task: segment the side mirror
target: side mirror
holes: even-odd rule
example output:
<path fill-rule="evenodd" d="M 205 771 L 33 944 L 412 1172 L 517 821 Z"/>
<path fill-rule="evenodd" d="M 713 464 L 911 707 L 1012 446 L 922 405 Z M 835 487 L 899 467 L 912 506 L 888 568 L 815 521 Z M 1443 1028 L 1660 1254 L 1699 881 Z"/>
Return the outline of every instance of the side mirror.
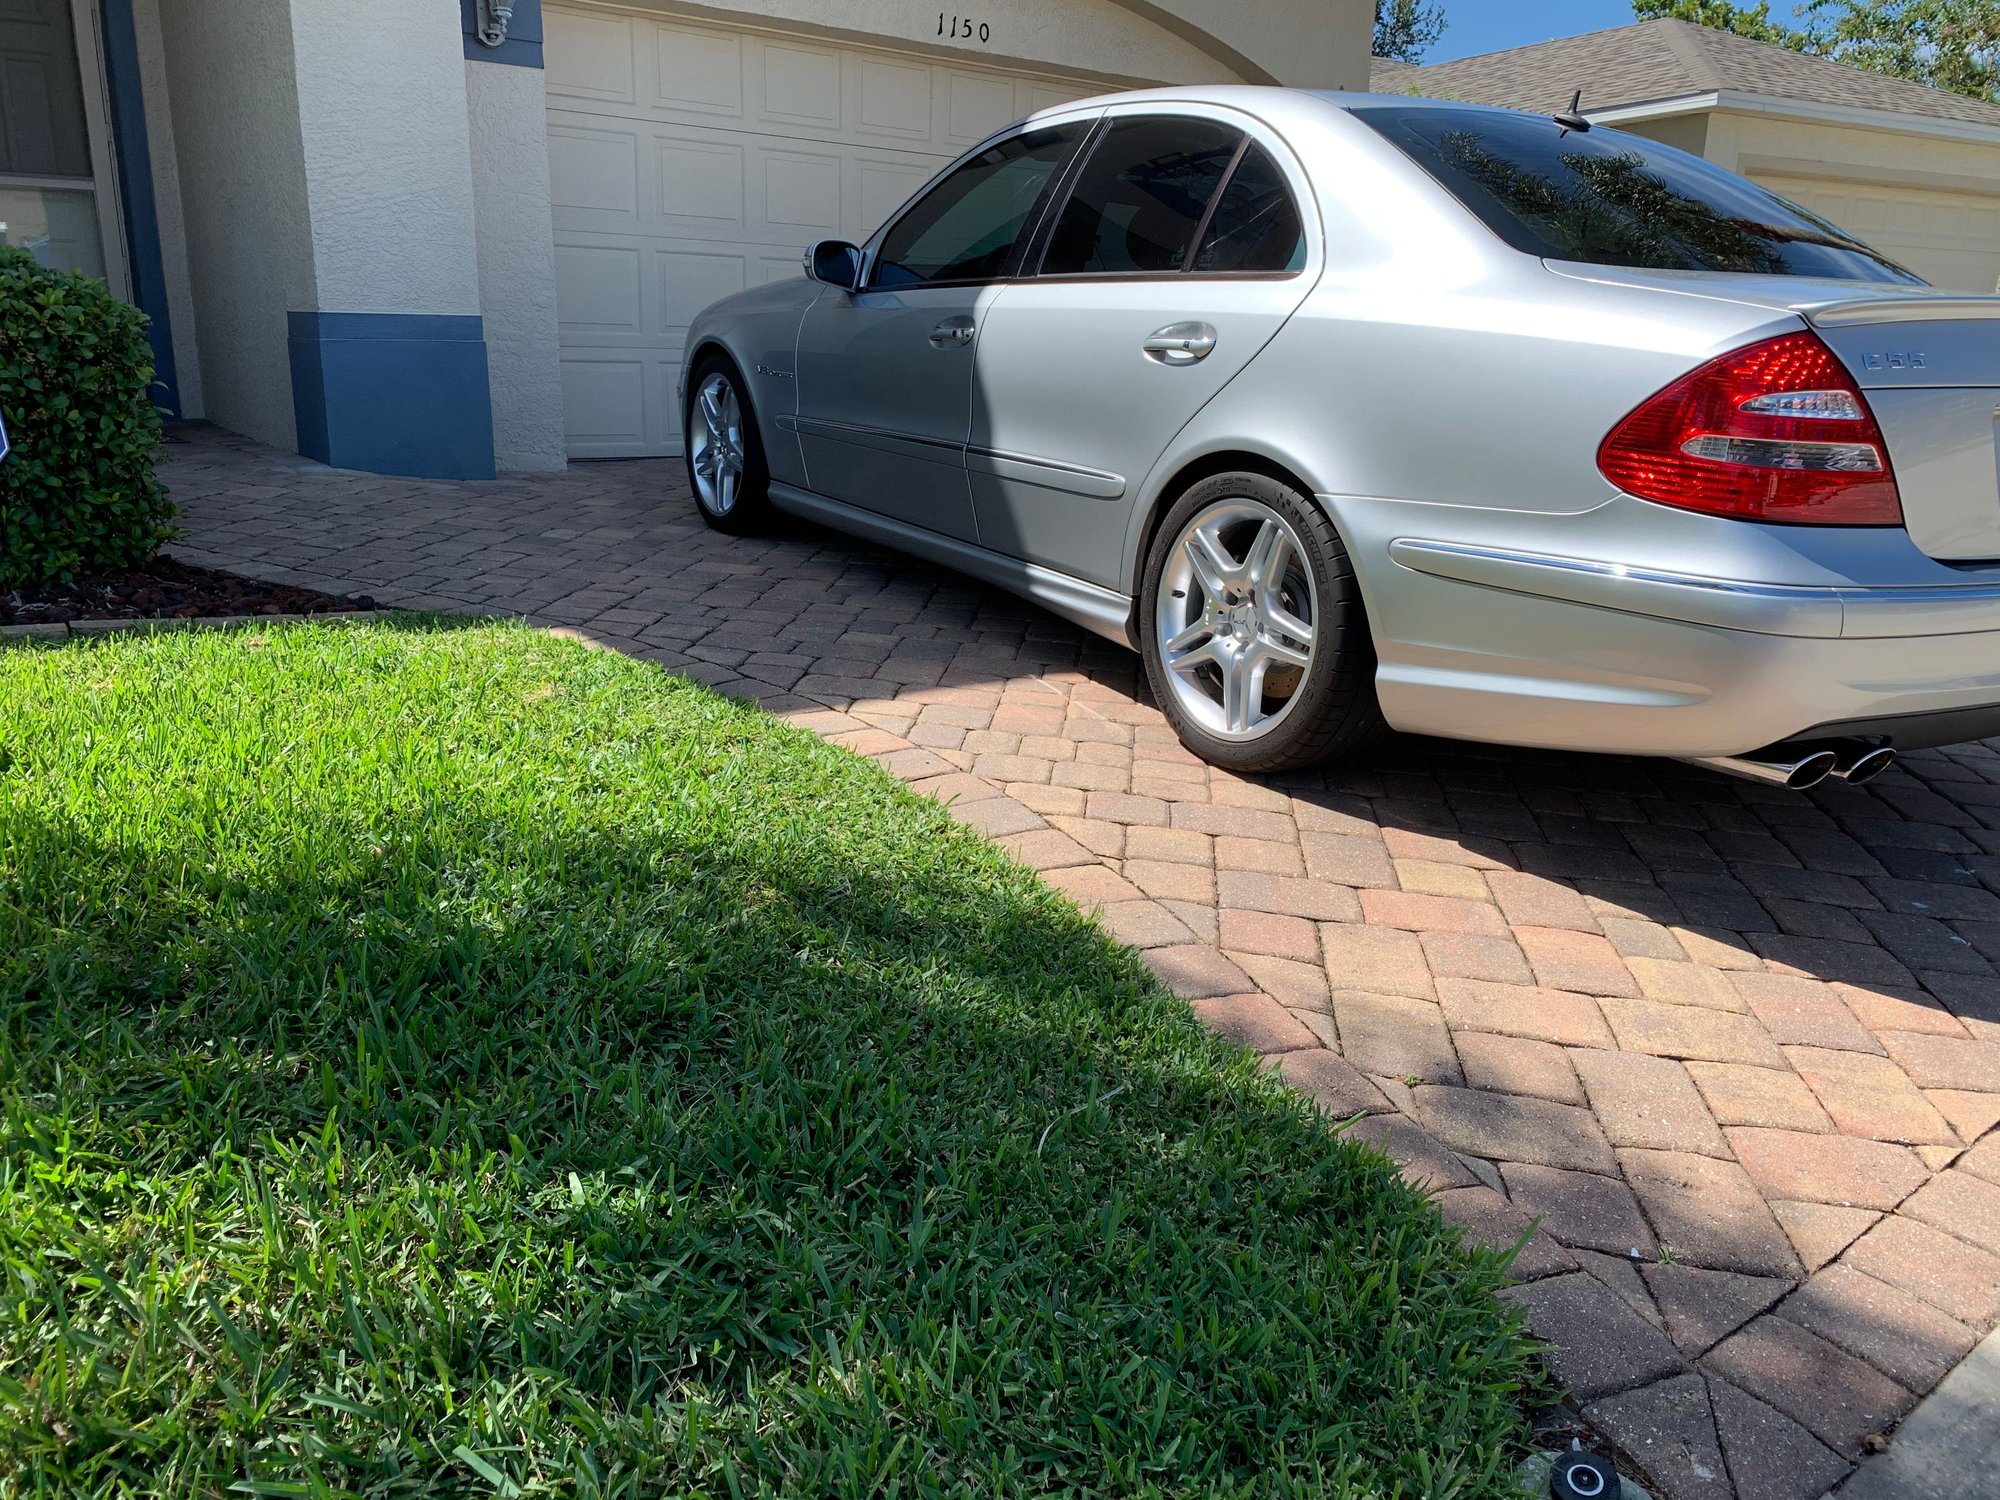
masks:
<path fill-rule="evenodd" d="M 860 284 L 863 261 L 863 252 L 852 243 L 835 239 L 824 239 L 816 242 L 809 247 L 804 256 L 804 268 L 807 275 L 814 280 L 848 291 L 856 290 Z"/>

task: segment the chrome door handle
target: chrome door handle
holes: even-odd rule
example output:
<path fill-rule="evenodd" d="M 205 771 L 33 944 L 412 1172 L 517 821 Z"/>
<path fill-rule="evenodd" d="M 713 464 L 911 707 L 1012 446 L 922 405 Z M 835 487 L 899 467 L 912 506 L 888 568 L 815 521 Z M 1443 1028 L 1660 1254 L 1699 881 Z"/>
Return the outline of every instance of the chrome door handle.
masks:
<path fill-rule="evenodd" d="M 932 346 L 942 349 L 968 346 L 972 344 L 976 331 L 976 323 L 972 318 L 965 316 L 955 316 L 939 323 L 928 336 Z"/>
<path fill-rule="evenodd" d="M 1170 325 L 1158 330 L 1143 342 L 1142 347 L 1147 356 L 1160 363 L 1172 366 L 1190 365 L 1207 357 L 1216 346 L 1217 334 L 1213 326 L 1199 322 L 1184 322 Z"/>

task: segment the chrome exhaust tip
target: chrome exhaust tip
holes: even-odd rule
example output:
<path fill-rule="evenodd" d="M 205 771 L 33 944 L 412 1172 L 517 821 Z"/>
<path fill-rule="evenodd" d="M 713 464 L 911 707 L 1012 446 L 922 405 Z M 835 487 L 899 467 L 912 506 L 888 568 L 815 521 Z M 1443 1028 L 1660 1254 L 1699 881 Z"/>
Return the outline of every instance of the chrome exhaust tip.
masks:
<path fill-rule="evenodd" d="M 1767 760 L 1742 757 L 1717 757 L 1687 758 L 1689 763 L 1746 779 L 1783 786 L 1792 790 L 1805 790 L 1817 785 L 1837 770 L 1839 758 L 1832 749 L 1819 749 L 1800 755 Z M 1876 767 L 1872 774 L 1879 774 L 1887 764 Z"/>
<path fill-rule="evenodd" d="M 1891 768 L 1897 761 L 1897 752 L 1889 746 L 1855 746 L 1841 751 L 1833 774 L 1852 784 L 1859 785 L 1872 781 Z"/>

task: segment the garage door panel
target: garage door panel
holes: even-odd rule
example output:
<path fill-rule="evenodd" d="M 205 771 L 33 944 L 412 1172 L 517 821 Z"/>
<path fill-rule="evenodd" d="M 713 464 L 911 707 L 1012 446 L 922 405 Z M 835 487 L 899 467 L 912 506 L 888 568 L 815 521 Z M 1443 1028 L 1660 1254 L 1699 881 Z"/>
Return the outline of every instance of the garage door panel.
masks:
<path fill-rule="evenodd" d="M 646 360 L 584 348 L 565 350 L 561 371 L 566 433 L 570 452 L 577 456 L 604 456 L 646 445 L 650 436 L 646 429 L 648 394 L 646 388 Z"/>
<path fill-rule="evenodd" d="M 557 246 L 555 261 L 559 336 L 598 339 L 621 334 L 640 339 L 647 334 L 642 301 L 642 253 L 638 246 L 595 246 L 570 244 Z"/>
<path fill-rule="evenodd" d="M 816 132 L 837 131 L 842 123 L 842 65 L 838 52 L 772 43 L 757 48 L 762 71 L 759 115 L 765 120 L 779 126 L 804 126 Z"/>
<path fill-rule="evenodd" d="M 743 38 L 736 33 L 706 29 L 699 30 L 656 24 L 651 27 L 653 34 L 653 86 L 649 99 L 654 108 L 742 118 L 744 113 Z"/>
<path fill-rule="evenodd" d="M 570 452 L 577 457 L 636 456 L 679 451 L 679 422 L 673 392 L 688 326 L 703 307 L 743 287 L 796 278 L 804 245 L 828 235 L 863 240 L 958 153 L 1016 117 L 1095 91 L 1089 83 L 954 64 L 758 29 L 550 8 L 545 13 L 545 54 L 566 430 Z"/>
<path fill-rule="evenodd" d="M 749 257 L 740 253 L 702 252 L 683 249 L 662 249 L 654 252 L 654 283 L 659 293 L 661 324 L 657 332 L 678 344 L 683 340 L 687 328 L 701 310 L 717 300 L 745 289 L 749 283 Z M 792 263 L 793 272 L 798 272 L 797 262 Z"/>
<path fill-rule="evenodd" d="M 631 104 L 638 99 L 634 66 L 637 61 L 632 19 L 566 12 L 546 24 L 544 48 L 545 87 L 549 95 Z"/>
<path fill-rule="evenodd" d="M 1991 293 L 2000 279 L 2000 199 L 1971 194 L 1759 175 L 1759 180 L 1774 191 L 1837 224 L 1933 284 L 1947 289 Z"/>
<path fill-rule="evenodd" d="M 589 216 L 596 220 L 636 227 L 640 217 L 639 167 L 640 141 L 631 129 L 596 129 L 550 120 L 549 145 L 551 160 L 551 207 L 558 219 Z"/>

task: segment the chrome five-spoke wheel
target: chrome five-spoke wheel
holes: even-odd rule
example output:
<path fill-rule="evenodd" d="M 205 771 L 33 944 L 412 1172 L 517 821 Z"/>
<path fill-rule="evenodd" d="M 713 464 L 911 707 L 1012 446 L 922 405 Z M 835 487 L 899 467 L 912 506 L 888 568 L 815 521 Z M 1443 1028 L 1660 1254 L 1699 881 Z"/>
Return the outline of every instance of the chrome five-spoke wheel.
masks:
<path fill-rule="evenodd" d="M 741 405 L 733 384 L 726 374 L 718 370 L 705 375 L 696 389 L 690 434 L 690 468 L 702 506 L 717 517 L 728 515 L 735 507 L 742 491 L 747 464 Z"/>
<path fill-rule="evenodd" d="M 1230 497 L 1206 505 L 1185 524 L 1170 547 L 1157 591 L 1154 626 L 1160 664 L 1180 710 L 1210 735 L 1229 741 L 1253 741 L 1277 729 L 1294 707 L 1313 664 L 1319 615 L 1316 587 L 1299 538 L 1291 523 L 1268 505 L 1248 497 Z"/>

